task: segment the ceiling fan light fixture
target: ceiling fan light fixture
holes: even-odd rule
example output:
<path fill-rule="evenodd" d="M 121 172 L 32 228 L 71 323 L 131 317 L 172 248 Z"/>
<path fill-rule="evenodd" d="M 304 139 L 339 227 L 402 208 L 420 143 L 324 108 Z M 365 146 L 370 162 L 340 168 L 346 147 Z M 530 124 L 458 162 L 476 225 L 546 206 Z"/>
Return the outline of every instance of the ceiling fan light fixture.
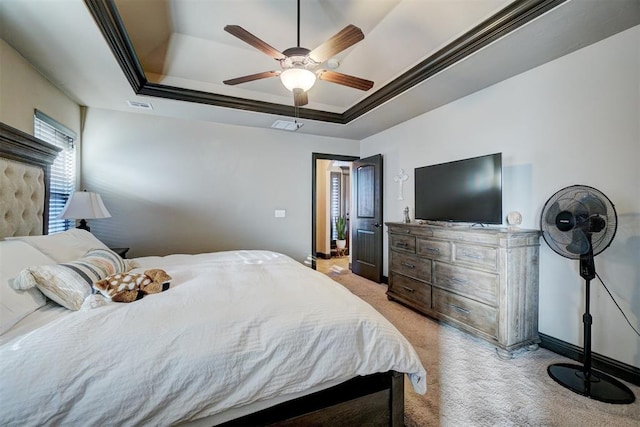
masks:
<path fill-rule="evenodd" d="M 305 68 L 291 68 L 283 71 L 280 75 L 281 80 L 283 84 L 288 90 L 293 92 L 294 89 L 301 89 L 305 92 L 315 85 L 316 77 L 315 73 Z"/>

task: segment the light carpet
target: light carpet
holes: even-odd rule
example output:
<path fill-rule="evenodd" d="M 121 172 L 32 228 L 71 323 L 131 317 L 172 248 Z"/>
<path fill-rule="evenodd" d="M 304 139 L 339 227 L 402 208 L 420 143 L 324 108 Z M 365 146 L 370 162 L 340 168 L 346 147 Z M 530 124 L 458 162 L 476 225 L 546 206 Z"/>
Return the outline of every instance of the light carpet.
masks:
<path fill-rule="evenodd" d="M 513 360 L 503 360 L 498 357 L 493 346 L 445 324 L 441 324 L 386 298 L 386 285 L 380 285 L 340 269 L 326 273 L 333 279 L 370 304 L 389 320 L 413 344 L 427 371 L 427 395 L 416 394 L 405 380 L 405 423 L 407 427 L 450 426 L 555 426 L 570 427 L 575 426 L 640 427 L 640 387 L 627 384 L 635 394 L 636 402 L 628 405 L 615 405 L 599 402 L 574 393 L 554 382 L 547 373 L 547 366 L 552 363 L 573 361 L 542 348 L 535 351 L 519 350 Z"/>

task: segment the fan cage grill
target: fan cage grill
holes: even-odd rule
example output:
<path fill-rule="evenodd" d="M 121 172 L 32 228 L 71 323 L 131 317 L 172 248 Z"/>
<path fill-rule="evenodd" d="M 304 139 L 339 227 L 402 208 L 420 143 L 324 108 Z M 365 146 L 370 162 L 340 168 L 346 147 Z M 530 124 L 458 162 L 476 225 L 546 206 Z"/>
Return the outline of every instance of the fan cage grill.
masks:
<path fill-rule="evenodd" d="M 541 216 L 541 227 L 543 238 L 554 251 L 563 256 L 572 259 L 580 259 L 581 255 L 585 254 L 585 251 L 576 251 L 572 245 L 579 241 L 585 241 L 586 235 L 581 227 L 577 226 L 567 231 L 560 230 L 556 225 L 556 219 L 559 212 L 566 211 L 572 212 L 574 218 L 578 216 L 591 218 L 596 216 L 604 220 L 604 227 L 599 231 L 591 232 L 591 244 L 594 256 L 602 252 L 611 244 L 617 229 L 617 216 L 614 205 L 608 197 L 595 188 L 583 185 L 575 185 L 561 189 L 549 198 L 544 207 Z"/>

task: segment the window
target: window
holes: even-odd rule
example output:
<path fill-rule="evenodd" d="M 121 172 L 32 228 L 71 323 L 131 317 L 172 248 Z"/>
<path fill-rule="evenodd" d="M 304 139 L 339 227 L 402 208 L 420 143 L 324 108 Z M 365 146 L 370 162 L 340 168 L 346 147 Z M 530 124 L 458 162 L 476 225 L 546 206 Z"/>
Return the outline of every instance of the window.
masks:
<path fill-rule="evenodd" d="M 57 219 L 71 194 L 75 190 L 76 172 L 76 150 L 75 141 L 77 137 L 76 133 L 36 109 L 34 117 L 34 136 L 62 149 L 51 167 L 48 234 L 53 234 L 67 230 L 74 225 L 73 220 Z"/>

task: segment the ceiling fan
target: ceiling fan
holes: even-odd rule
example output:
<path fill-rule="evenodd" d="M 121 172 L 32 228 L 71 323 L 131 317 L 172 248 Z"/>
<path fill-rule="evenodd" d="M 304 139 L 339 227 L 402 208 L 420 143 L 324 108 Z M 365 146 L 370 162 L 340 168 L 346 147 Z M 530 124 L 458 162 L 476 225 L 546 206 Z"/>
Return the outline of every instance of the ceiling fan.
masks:
<path fill-rule="evenodd" d="M 312 50 L 300 46 L 300 0 L 297 1 L 297 46 L 289 48 L 281 52 L 271 46 L 238 25 L 226 25 L 224 30 L 273 58 L 279 62 L 281 69 L 263 72 L 226 80 L 222 83 L 229 85 L 235 85 L 261 79 L 279 76 L 284 86 L 294 94 L 294 106 L 302 106 L 308 103 L 308 91 L 318 79 L 366 91 L 374 85 L 372 81 L 321 68 L 320 65 L 342 51 L 364 39 L 364 35 L 360 28 L 350 24 L 319 46 Z"/>

